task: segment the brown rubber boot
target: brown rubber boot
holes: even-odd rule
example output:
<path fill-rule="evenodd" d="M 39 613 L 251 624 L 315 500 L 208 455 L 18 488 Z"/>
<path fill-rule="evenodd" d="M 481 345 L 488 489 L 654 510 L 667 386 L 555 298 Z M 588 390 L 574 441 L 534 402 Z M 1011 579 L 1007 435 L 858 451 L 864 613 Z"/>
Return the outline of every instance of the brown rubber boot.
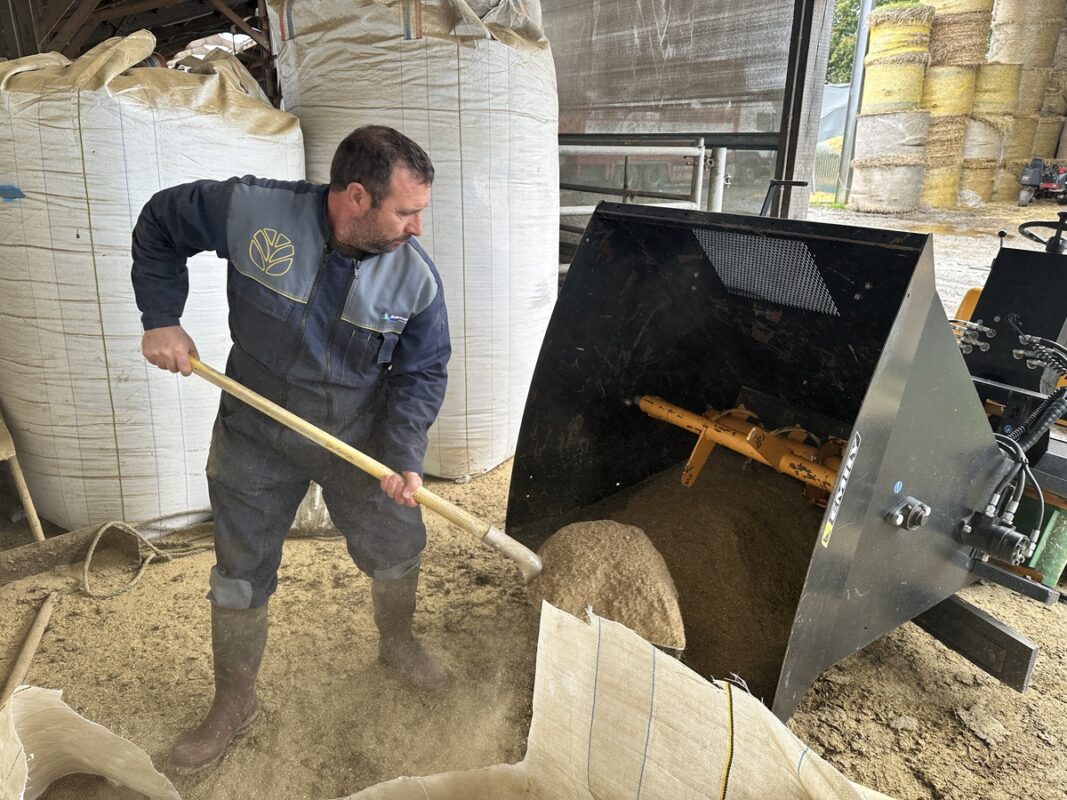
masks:
<path fill-rule="evenodd" d="M 212 764 L 220 758 L 231 741 L 252 723 L 259 712 L 255 692 L 255 683 L 266 641 L 268 623 L 267 606 L 250 609 L 228 609 L 212 605 L 211 623 L 215 681 L 214 699 L 205 719 L 194 729 L 184 734 L 173 747 L 168 758 L 168 766 L 179 772 L 194 773 Z"/>
<path fill-rule="evenodd" d="M 416 603 L 416 595 L 419 573 L 417 568 L 398 580 L 372 579 L 372 595 L 374 606 L 374 618 L 380 634 L 379 662 L 394 671 L 416 689 L 435 693 L 445 691 L 451 684 L 451 678 L 447 671 L 428 653 L 414 636 L 411 625 Z"/>

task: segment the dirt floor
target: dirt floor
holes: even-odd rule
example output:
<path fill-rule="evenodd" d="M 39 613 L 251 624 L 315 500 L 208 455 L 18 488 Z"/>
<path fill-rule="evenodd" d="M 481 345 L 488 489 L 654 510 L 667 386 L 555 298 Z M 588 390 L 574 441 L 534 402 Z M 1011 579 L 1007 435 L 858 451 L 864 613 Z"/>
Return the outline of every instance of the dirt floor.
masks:
<path fill-rule="evenodd" d="M 519 574 L 508 562 L 427 513 L 430 534 L 415 628 L 458 678 L 454 692 L 439 699 L 406 690 L 378 667 L 367 580 L 352 566 L 339 539 L 293 539 L 287 544 L 260 683 L 263 716 L 214 771 L 199 781 L 176 782 L 186 800 L 337 798 L 398 774 L 424 774 L 518 760 L 523 754 L 530 713 L 537 614 L 527 603 Z M 803 702 L 789 726 L 852 779 L 898 798 L 1064 800 L 1067 790 L 1067 603 L 1047 608 L 992 586 L 975 586 L 964 595 L 1042 646 L 1031 689 L 1023 696 L 1005 688 L 909 623 L 824 673 Z M 50 589 L 67 589 L 28 675 L 31 684 L 62 689 L 74 709 L 144 747 L 158 762 L 179 733 L 199 720 L 211 700 L 206 579 L 214 558 L 207 553 L 152 566 L 130 593 L 97 602 L 79 592 L 80 566 L 0 587 L 0 675 L 6 675 L 40 602 Z M 980 284 L 998 243 L 996 229 L 1011 225 L 1010 245 L 1021 245 L 1013 225 L 1027 218 L 1055 218 L 1055 205 L 1012 208 L 900 219 L 815 209 L 816 220 L 934 232 L 938 282 L 945 304 L 953 309 L 967 286 Z M 504 521 L 510 463 L 463 485 L 435 481 L 431 487 L 489 520 Z M 93 777 L 71 776 L 48 791 L 49 800 L 97 800 L 134 797 Z M 717 575 L 676 573 L 690 617 L 722 594 Z M 129 580 L 130 562 L 106 550 L 94 566 L 94 585 L 100 590 Z M 720 649 L 742 646 L 691 635 L 687 663 L 698 666 Z M 740 550 L 729 558 L 742 590 L 758 563 Z M 619 520 L 655 528 L 658 521 L 633 502 Z M 30 540 L 23 523 L 0 532 L 0 547 Z M 784 573 L 774 579 L 792 587 L 796 578 Z M 723 596 L 724 614 L 740 614 Z M 759 597 L 772 610 L 772 594 Z"/>

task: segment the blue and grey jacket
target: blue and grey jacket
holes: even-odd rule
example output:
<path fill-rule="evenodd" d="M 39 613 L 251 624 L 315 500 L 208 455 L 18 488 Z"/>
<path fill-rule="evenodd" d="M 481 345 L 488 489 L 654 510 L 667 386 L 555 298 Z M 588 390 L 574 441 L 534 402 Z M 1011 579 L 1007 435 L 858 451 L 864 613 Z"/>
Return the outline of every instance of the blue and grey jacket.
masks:
<path fill-rule="evenodd" d="M 199 181 L 159 191 L 145 206 L 133 232 L 133 286 L 145 329 L 179 324 L 190 288 L 186 258 L 201 251 L 213 251 L 228 262 L 229 325 L 233 343 L 226 374 L 354 445 L 366 447 L 393 469 L 421 472 L 429 428 L 442 404 L 451 349 L 441 279 L 431 259 L 413 238 L 392 253 L 352 259 L 330 249 L 326 200 L 329 187 L 307 183 L 272 181 L 247 176 L 226 181 Z M 281 430 L 267 428 L 262 435 L 281 437 Z"/>

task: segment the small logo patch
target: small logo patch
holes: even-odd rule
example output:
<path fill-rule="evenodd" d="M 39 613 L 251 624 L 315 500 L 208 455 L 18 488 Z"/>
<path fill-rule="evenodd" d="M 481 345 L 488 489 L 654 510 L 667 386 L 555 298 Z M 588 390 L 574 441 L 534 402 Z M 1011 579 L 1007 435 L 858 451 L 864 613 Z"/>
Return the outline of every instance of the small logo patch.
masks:
<path fill-rule="evenodd" d="M 249 258 L 256 267 L 266 274 L 275 277 L 279 277 L 287 273 L 292 266 L 295 255 L 295 249 L 290 239 L 282 233 L 270 228 L 261 228 L 252 236 L 249 246 Z"/>
<path fill-rule="evenodd" d="M 407 317 L 385 313 L 383 313 L 381 319 L 385 321 L 392 322 L 406 323 L 409 319 Z"/>

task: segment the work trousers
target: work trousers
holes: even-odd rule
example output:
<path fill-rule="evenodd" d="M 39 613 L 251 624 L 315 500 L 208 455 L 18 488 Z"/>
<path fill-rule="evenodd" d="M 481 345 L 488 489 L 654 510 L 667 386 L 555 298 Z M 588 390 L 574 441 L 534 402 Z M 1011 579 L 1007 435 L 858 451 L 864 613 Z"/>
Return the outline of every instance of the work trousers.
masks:
<path fill-rule="evenodd" d="M 399 579 L 418 566 L 426 538 L 421 509 L 399 505 L 382 492 L 376 479 L 237 400 L 224 396 L 214 428 L 207 468 L 210 499 L 215 521 L 216 564 L 211 573 L 209 597 L 215 605 L 228 608 L 261 607 L 276 590 L 284 540 L 312 479 L 322 486 L 324 499 L 334 524 L 346 539 L 348 552 L 360 570 L 375 579 Z M 348 443 L 373 453 L 374 437 L 369 430 L 365 439 Z"/>

